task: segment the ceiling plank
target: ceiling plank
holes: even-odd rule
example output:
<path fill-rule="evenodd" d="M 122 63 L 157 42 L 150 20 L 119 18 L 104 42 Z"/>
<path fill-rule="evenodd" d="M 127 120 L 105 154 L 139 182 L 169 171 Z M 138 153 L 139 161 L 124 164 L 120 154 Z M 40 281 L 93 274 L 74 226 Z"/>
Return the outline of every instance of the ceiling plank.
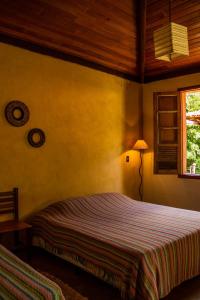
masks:
<path fill-rule="evenodd" d="M 138 29 L 140 32 L 140 34 L 138 34 L 138 56 L 139 74 L 140 82 L 142 83 L 144 82 L 145 70 L 145 50 L 146 32 L 146 8 L 147 4 L 146 0 L 142 0 L 138 1 L 138 6 L 137 10 L 138 14 Z"/>

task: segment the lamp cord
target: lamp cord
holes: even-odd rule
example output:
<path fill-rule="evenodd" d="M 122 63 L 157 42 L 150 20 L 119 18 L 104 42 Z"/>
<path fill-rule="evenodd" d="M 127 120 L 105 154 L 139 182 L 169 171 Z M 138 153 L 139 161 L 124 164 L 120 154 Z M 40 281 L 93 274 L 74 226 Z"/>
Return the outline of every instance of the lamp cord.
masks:
<path fill-rule="evenodd" d="M 143 152 L 142 154 L 143 150 L 140 150 L 140 165 L 139 170 L 140 180 L 139 191 L 139 195 L 141 202 L 143 199 L 142 187 L 143 183 L 142 170 L 142 158 Z"/>

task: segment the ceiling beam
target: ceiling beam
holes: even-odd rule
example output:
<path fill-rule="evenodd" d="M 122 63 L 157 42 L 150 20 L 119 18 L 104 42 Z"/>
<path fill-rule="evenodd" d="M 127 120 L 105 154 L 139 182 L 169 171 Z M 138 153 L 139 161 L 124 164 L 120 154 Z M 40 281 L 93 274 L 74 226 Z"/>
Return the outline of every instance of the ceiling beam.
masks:
<path fill-rule="evenodd" d="M 138 36 L 137 34 L 138 42 L 138 64 L 139 78 L 141 83 L 144 83 L 145 69 L 145 51 L 146 31 L 146 14 L 147 4 L 147 0 L 139 0 L 141 1 L 137 1 L 137 28 Z"/>
<path fill-rule="evenodd" d="M 166 69 L 166 72 L 161 74 L 158 74 L 160 73 L 145 76 L 145 80 L 144 83 L 148 83 L 161 80 L 170 79 L 176 77 L 187 75 L 191 74 L 200 73 L 200 63 L 197 63 L 190 65 L 186 67 L 181 67 L 178 69 L 174 70 L 170 70 L 170 71 Z"/>
<path fill-rule="evenodd" d="M 39 45 L 30 41 L 23 40 L 4 34 L 0 33 L 0 42 L 1 42 L 19 47 L 28 50 L 38 53 L 46 55 L 63 60 L 74 63 L 82 65 L 90 68 L 110 74 L 132 81 L 139 82 L 139 77 L 128 73 L 119 71 L 110 67 L 104 66 L 102 64 L 91 61 L 72 55 L 62 52 L 61 51 L 49 48 L 48 47 Z"/>

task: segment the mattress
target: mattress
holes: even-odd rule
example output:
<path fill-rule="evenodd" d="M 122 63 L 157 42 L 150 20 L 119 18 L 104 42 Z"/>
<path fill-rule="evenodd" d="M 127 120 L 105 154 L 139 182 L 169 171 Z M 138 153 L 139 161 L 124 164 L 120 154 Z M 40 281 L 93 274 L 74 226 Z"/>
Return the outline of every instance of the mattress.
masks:
<path fill-rule="evenodd" d="M 59 286 L 55 283 L 44 276 L 35 270 L 30 266 L 22 261 L 0 244 L 0 299 L 5 300 L 40 300 L 63 300 L 65 299 Z"/>
<path fill-rule="evenodd" d="M 184 281 L 200 274 L 200 212 L 186 210 L 137 201 L 119 193 L 106 193 L 68 199 L 53 204 L 36 214 L 31 221 L 33 228 L 33 243 L 77 265 L 121 290 L 122 297 L 130 299 L 157 300 L 166 296 L 176 286 Z"/>

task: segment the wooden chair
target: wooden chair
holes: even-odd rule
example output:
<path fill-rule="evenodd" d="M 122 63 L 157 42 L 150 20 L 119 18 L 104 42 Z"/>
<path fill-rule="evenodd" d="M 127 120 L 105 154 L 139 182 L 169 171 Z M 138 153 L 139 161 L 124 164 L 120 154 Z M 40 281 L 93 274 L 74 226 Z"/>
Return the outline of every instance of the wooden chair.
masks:
<path fill-rule="evenodd" d="M 15 248 L 17 248 L 19 244 L 19 233 L 23 230 L 27 231 L 26 232 L 26 246 L 30 246 L 31 240 L 31 234 L 29 230 L 32 226 L 28 224 L 19 220 L 18 199 L 18 188 L 13 188 L 13 190 L 11 191 L 4 192 L 0 192 L 0 217 L 3 221 L 0 221 L 0 240 L 1 242 L 1 237 L 5 234 L 10 232 L 15 234 L 14 235 L 14 244 Z M 2 217 L 7 217 L 5 221 Z"/>

